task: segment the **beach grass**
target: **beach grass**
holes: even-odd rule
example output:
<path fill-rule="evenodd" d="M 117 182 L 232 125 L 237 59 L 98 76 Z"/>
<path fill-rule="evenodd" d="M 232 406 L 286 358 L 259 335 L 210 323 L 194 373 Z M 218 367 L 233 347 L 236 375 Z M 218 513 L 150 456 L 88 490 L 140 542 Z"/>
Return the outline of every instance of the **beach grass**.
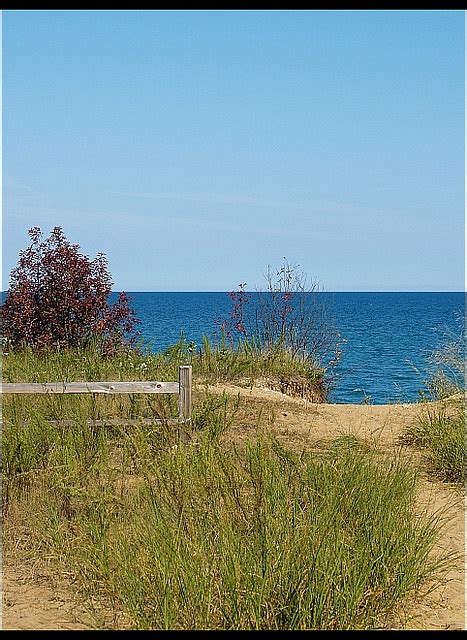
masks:
<path fill-rule="evenodd" d="M 438 477 L 445 481 L 463 484 L 465 480 L 466 458 L 465 404 L 463 394 L 459 394 L 433 404 L 428 404 L 417 422 L 407 428 L 402 438 L 403 443 L 421 448 L 424 452 L 428 469 Z"/>
<path fill-rule="evenodd" d="M 404 431 L 401 442 L 420 448 L 423 452 L 428 470 L 440 479 L 460 485 L 465 484 L 466 456 L 465 398 L 465 331 L 463 318 L 458 331 L 448 339 L 428 358 L 435 367 L 426 385 L 430 395 L 422 395 L 423 400 L 427 401 L 419 419 Z"/>
<path fill-rule="evenodd" d="M 114 356 L 103 357 L 98 343 L 92 343 L 82 348 L 62 350 L 44 350 L 39 354 L 31 348 L 11 349 L 3 359 L 3 382 L 45 382 L 87 380 L 93 381 L 166 380 L 178 380 L 178 366 L 191 364 L 194 377 L 199 384 L 213 384 L 231 382 L 251 387 L 256 381 L 265 379 L 278 388 L 291 382 L 299 382 L 306 393 L 311 394 L 315 401 L 326 401 L 327 387 L 324 369 L 300 358 L 291 356 L 289 352 L 282 348 L 271 349 L 266 352 L 254 348 L 246 340 L 233 347 L 223 342 L 212 344 L 206 336 L 199 347 L 182 338 L 163 352 L 153 353 L 142 350 L 129 349 Z"/>
<path fill-rule="evenodd" d="M 123 617 L 130 629 L 368 629 L 385 627 L 404 600 L 440 578 L 451 559 L 448 554 L 434 554 L 442 514 L 419 513 L 415 505 L 419 479 L 417 469 L 395 455 L 389 456 L 345 438 L 336 439 L 320 452 L 294 452 L 278 441 L 258 419 L 254 436 L 241 443 L 227 437 L 240 401 L 206 392 L 195 401 L 192 426 L 186 444 L 181 443 L 177 428 L 162 424 L 95 427 L 88 420 L 105 415 L 137 415 L 141 408 L 117 397 L 17 396 L 5 397 L 2 453 L 4 534 L 4 550 L 18 546 L 18 531 L 24 536 L 26 552 L 33 557 L 47 557 L 72 576 L 83 597 Z M 83 370 L 95 379 L 114 378 L 117 368 L 131 379 L 139 355 L 116 362 L 81 361 L 73 353 L 30 359 L 14 354 L 14 364 L 5 358 L 6 376 L 24 380 L 52 380 L 51 372 L 59 376 L 68 371 L 70 379 L 81 377 Z M 73 428 L 52 420 L 73 418 Z"/>

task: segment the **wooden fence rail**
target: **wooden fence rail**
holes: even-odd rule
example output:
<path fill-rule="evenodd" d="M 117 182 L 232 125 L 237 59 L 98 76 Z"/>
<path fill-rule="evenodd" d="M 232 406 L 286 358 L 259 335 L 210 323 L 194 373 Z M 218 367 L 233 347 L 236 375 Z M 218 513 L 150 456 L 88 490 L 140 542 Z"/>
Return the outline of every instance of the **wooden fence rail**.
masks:
<path fill-rule="evenodd" d="M 179 366 L 179 382 L 139 381 L 115 382 L 103 382 L 85 381 L 50 383 L 2 383 L 2 394 L 81 394 L 85 393 L 96 394 L 178 394 L 179 398 L 178 407 L 178 418 L 176 422 L 190 422 L 192 410 L 192 366 Z M 105 424 L 115 421 L 109 420 Z"/>

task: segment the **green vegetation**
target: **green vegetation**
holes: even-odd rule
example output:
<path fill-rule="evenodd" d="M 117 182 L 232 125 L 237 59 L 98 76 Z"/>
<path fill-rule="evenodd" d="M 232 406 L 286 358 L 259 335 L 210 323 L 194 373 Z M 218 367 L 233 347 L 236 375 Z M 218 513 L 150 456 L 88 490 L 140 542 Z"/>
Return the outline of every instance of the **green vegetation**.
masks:
<path fill-rule="evenodd" d="M 466 463 L 465 452 L 466 439 L 465 424 L 465 409 L 463 396 L 455 397 L 433 406 L 428 405 L 426 410 L 417 423 L 408 428 L 402 439 L 405 443 L 419 447 L 426 451 L 426 457 L 428 468 L 443 480 L 463 484 L 465 477 L 465 467 Z"/>
<path fill-rule="evenodd" d="M 425 384 L 428 392 L 428 398 L 436 400 L 445 399 L 462 392 L 463 394 L 465 387 L 465 368 L 466 364 L 465 357 L 465 322 L 464 317 L 459 317 L 457 331 L 446 332 L 442 345 L 429 356 L 428 362 L 432 370 L 432 374 Z M 421 397 L 425 397 L 423 393 Z"/>
<path fill-rule="evenodd" d="M 3 472 L 4 549 L 18 547 L 18 531 L 25 542 L 24 554 L 51 558 L 73 576 L 84 597 L 115 613 L 124 615 L 129 627 L 143 629 L 364 629 L 384 626 L 404 600 L 441 575 L 449 557 L 433 556 L 440 516 L 422 515 L 416 511 L 417 472 L 406 461 L 383 454 L 351 438 L 339 438 L 319 452 L 294 453 L 268 434 L 258 418 L 257 435 L 246 442 L 236 441 L 231 427 L 240 405 L 226 397 L 196 390 L 192 425 L 186 444 L 180 444 L 178 430 L 163 424 L 102 427 L 89 426 L 88 420 L 103 416 L 168 415 L 170 396 L 135 401 L 134 397 L 52 396 L 6 396 L 4 402 Z M 6 380 L 51 380 L 64 378 L 113 379 L 119 370 L 123 379 L 141 378 L 174 379 L 177 360 L 173 352 L 152 362 L 131 352 L 119 360 L 93 358 L 92 353 L 68 351 L 43 355 L 11 353 L 3 359 Z M 73 418 L 73 426 L 51 422 Z"/>
<path fill-rule="evenodd" d="M 103 358 L 99 343 L 82 348 L 62 350 L 44 350 L 39 354 L 31 348 L 9 350 L 3 361 L 3 382 L 46 382 L 84 380 L 96 381 L 113 380 L 177 380 L 179 365 L 191 364 L 196 381 L 211 384 L 222 382 L 233 382 L 244 385 L 253 385 L 255 381 L 266 379 L 269 384 L 281 387 L 296 381 L 303 389 L 303 393 L 318 401 L 324 401 L 327 393 L 324 370 L 317 368 L 308 362 L 292 357 L 286 350 L 277 348 L 266 353 L 252 349 L 246 340 L 233 347 L 222 342 L 213 346 L 206 336 L 200 348 L 189 342 L 182 336 L 178 342 L 162 353 L 147 353 L 133 349 L 124 350 L 117 355 Z"/>
<path fill-rule="evenodd" d="M 433 354 L 430 359 L 437 367 L 427 384 L 430 394 L 429 398 L 436 402 L 426 404 L 426 409 L 418 422 L 410 426 L 402 436 L 403 443 L 419 447 L 425 451 L 429 470 L 445 481 L 463 484 L 465 479 L 466 451 L 464 378 L 465 370 L 465 333 L 463 323 L 459 336 L 451 340 Z"/>

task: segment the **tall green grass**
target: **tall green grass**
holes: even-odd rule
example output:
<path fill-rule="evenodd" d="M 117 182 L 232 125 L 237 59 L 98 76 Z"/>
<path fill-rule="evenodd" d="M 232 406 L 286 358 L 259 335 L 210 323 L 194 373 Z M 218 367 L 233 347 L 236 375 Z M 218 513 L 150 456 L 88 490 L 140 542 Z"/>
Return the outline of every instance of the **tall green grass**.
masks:
<path fill-rule="evenodd" d="M 427 403 L 418 421 L 407 428 L 400 439 L 404 443 L 421 448 L 425 453 L 428 469 L 443 480 L 460 484 L 465 482 L 466 456 L 465 398 L 465 331 L 464 320 L 462 317 L 458 334 L 453 336 L 428 358 L 435 367 L 431 377 L 426 384 L 430 396 L 423 398 L 432 401 Z"/>
<path fill-rule="evenodd" d="M 21 428 L 9 418 L 4 425 L 3 452 L 5 535 L 10 544 L 19 526 L 29 531 L 30 544 L 36 552 L 57 558 L 75 575 L 84 595 L 125 613 L 133 629 L 363 629 L 381 627 L 399 604 L 443 568 L 448 558 L 433 558 L 431 553 L 437 538 L 437 518 L 416 513 L 417 472 L 406 463 L 341 439 L 322 454 L 294 454 L 266 433 L 239 447 L 224 445 L 221 436 L 235 417 L 235 409 L 226 399 L 206 395 L 195 412 L 191 444 L 181 446 L 174 431 L 163 426 L 99 429 L 88 426 L 85 414 L 74 429 L 59 427 L 38 414 Z"/>
<path fill-rule="evenodd" d="M 440 576 L 450 557 L 433 554 L 440 516 L 421 515 L 415 510 L 418 474 L 405 460 L 385 456 L 348 438 L 340 438 L 322 452 L 295 454 L 263 431 L 258 417 L 257 436 L 240 447 L 230 430 L 240 401 L 196 390 L 192 426 L 181 444 L 180 431 L 163 420 L 176 412 L 175 397 L 5 396 L 3 405 L 2 484 L 4 550 L 17 546 L 18 530 L 25 538 L 30 556 L 52 558 L 74 576 L 84 597 L 125 615 L 130 627 L 138 629 L 363 629 L 383 626 L 404 600 Z M 4 379 L 14 381 L 176 379 L 178 364 L 186 364 L 188 353 L 182 343 L 179 349 L 151 356 L 132 352 L 107 360 L 91 349 L 38 355 L 31 352 L 9 353 L 4 359 Z M 190 354 L 197 379 L 214 380 L 225 375 L 244 376 L 246 371 L 227 360 L 244 356 L 221 353 L 206 343 L 201 354 Z M 144 416 L 162 418 L 161 423 L 99 427 L 89 422 L 104 417 L 134 418 Z"/>
<path fill-rule="evenodd" d="M 440 346 L 428 356 L 427 360 L 431 370 L 431 375 L 425 383 L 428 392 L 429 398 L 437 400 L 446 398 L 465 391 L 465 375 L 466 371 L 465 348 L 465 318 L 459 315 L 457 319 L 457 327 L 455 331 L 446 331 Z"/>
<path fill-rule="evenodd" d="M 419 447 L 424 451 L 429 470 L 443 480 L 461 484 L 465 483 L 466 454 L 465 408 L 463 398 L 458 396 L 437 404 L 427 406 L 418 421 L 406 429 L 402 437 L 402 441 L 407 444 Z"/>

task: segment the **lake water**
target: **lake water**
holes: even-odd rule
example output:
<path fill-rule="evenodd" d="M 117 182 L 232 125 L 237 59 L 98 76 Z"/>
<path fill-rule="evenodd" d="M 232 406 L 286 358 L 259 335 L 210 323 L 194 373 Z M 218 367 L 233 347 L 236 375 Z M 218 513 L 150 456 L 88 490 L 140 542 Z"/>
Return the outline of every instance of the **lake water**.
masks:
<path fill-rule="evenodd" d="M 376 404 L 399 401 L 406 402 L 416 401 L 430 371 L 429 355 L 451 338 L 459 336 L 459 329 L 464 321 L 465 297 L 463 292 L 444 293 L 326 292 L 320 294 L 332 313 L 336 325 L 345 342 L 342 346 L 342 357 L 336 369 L 337 377 L 329 400 L 335 402 L 361 403 L 365 398 Z M 216 321 L 227 318 L 231 308 L 231 301 L 225 292 L 129 292 L 133 307 L 141 322 L 139 329 L 144 339 L 150 342 L 152 351 L 162 350 L 178 340 L 182 331 L 188 340 L 200 345 L 203 334 L 213 337 L 216 333 Z"/>

